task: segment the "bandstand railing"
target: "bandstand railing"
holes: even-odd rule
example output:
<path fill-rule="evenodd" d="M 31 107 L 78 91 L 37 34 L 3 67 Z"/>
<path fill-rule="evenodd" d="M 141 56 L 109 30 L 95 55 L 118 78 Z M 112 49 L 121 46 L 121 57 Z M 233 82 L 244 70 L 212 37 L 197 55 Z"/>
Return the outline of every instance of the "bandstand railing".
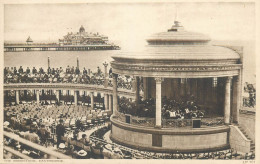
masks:
<path fill-rule="evenodd" d="M 140 117 L 132 116 L 131 123 L 131 124 L 136 125 L 150 127 L 154 127 L 155 125 L 155 119 L 153 118 L 148 118 Z"/>
<path fill-rule="evenodd" d="M 187 127 L 191 127 L 192 125 L 192 120 L 190 119 L 163 119 L 162 123 L 162 127 L 167 128 L 172 128 Z"/>
<path fill-rule="evenodd" d="M 126 115 L 130 116 L 130 124 L 134 125 L 143 126 L 150 127 L 154 127 L 155 123 L 155 118 L 141 117 L 131 115 L 122 113 L 121 112 L 117 112 L 114 116 L 114 118 L 118 120 L 118 121 L 125 122 L 126 122 Z"/>
<path fill-rule="evenodd" d="M 188 127 L 192 127 L 192 119 L 162 119 L 162 127 L 165 128 L 173 128 Z M 127 114 L 128 115 L 130 116 L 130 124 L 140 126 L 150 127 L 154 127 L 155 125 L 155 118 L 141 117 L 131 115 Z M 199 118 L 197 119 L 201 119 L 201 126 L 217 126 L 224 125 L 224 117 L 206 117 L 202 118 Z M 125 123 L 126 121 L 126 114 L 123 113 L 117 112 L 115 116 L 114 114 L 114 118 L 117 119 L 117 120 Z"/>
<path fill-rule="evenodd" d="M 164 128 L 171 128 L 188 127 L 192 127 L 192 119 L 163 119 L 162 123 Z M 197 119 L 201 119 L 201 126 L 216 126 L 223 125 L 224 123 L 224 117 L 217 117 L 207 118 L 203 117 L 205 118 L 199 118 Z"/>
<path fill-rule="evenodd" d="M 215 126 L 224 125 L 224 117 L 218 117 L 206 118 L 207 117 L 201 119 L 201 125 L 210 126 Z"/>

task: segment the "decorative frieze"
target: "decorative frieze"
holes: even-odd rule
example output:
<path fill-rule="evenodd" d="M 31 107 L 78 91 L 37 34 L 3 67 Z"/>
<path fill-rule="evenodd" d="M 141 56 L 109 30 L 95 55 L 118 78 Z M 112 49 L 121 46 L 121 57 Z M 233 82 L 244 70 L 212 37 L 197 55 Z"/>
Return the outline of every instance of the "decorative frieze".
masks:
<path fill-rule="evenodd" d="M 152 65 L 146 66 L 142 65 L 135 65 L 117 64 L 114 63 L 112 64 L 113 68 L 121 70 L 141 71 L 152 71 L 163 72 L 182 71 L 218 71 L 231 70 L 235 70 L 240 69 L 242 65 L 241 64 L 231 65 L 215 65 L 211 66 L 207 65 L 193 66 L 173 65 L 169 66 L 169 65 Z"/>

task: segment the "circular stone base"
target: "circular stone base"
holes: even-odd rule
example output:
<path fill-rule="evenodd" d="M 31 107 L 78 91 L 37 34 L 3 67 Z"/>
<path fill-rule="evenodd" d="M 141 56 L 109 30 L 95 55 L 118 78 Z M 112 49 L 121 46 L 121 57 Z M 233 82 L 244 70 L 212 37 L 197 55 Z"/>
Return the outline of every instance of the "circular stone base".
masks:
<path fill-rule="evenodd" d="M 201 152 L 216 151 L 226 149 L 230 147 L 228 142 L 229 134 L 230 129 L 229 126 L 224 126 L 201 128 L 194 129 L 192 128 L 188 129 L 178 128 L 161 128 L 161 129 L 150 127 L 145 127 L 133 125 L 116 120 L 111 117 L 112 128 L 110 138 L 112 141 L 125 146 L 140 150 L 160 152 L 172 152 L 170 153 L 179 152 Z"/>

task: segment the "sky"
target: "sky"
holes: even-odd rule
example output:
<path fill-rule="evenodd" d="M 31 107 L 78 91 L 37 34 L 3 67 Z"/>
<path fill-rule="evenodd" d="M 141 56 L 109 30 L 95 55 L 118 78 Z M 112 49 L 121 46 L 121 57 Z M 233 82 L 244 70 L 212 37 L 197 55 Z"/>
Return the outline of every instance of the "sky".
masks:
<path fill-rule="evenodd" d="M 255 36 L 255 8 L 254 3 L 219 3 L 195 3 L 112 3 L 64 4 L 36 4 L 4 5 L 4 41 L 20 41 L 24 42 L 29 35 L 35 42 L 56 42 L 69 32 L 77 32 L 82 24 L 87 32 L 99 32 L 100 34 L 107 35 L 112 42 L 118 42 L 122 47 L 126 46 L 132 48 L 146 44 L 145 39 L 152 34 L 167 31 L 173 24 L 175 19 L 181 22 L 185 29 L 189 31 L 198 32 L 208 35 L 214 40 L 254 40 Z"/>

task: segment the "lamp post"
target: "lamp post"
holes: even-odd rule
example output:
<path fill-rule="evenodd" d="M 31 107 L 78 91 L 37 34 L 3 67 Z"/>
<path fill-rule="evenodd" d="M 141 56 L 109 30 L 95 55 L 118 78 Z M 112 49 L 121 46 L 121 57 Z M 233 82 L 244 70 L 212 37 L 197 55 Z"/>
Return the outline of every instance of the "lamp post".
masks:
<path fill-rule="evenodd" d="M 105 62 L 104 64 L 103 62 L 105 75 L 104 84 L 105 89 L 108 85 L 108 78 L 107 69 L 108 63 Z"/>
<path fill-rule="evenodd" d="M 77 67 L 79 70 L 79 61 L 77 56 Z"/>
<path fill-rule="evenodd" d="M 50 60 L 48 55 L 48 68 L 50 68 Z"/>

